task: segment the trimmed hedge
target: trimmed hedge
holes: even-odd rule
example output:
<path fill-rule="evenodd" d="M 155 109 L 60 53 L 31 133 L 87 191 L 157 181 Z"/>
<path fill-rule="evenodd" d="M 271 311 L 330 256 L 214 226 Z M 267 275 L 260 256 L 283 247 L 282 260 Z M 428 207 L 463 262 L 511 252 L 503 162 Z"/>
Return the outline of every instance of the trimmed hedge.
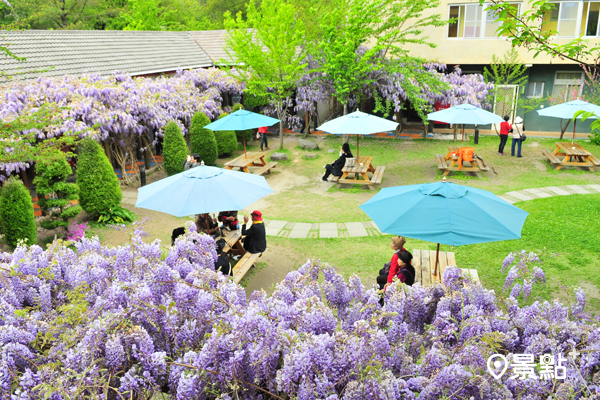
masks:
<path fill-rule="evenodd" d="M 236 150 L 237 146 L 237 139 L 235 131 L 214 131 L 214 135 L 217 142 L 219 155 L 230 155 Z M 223 113 L 217 118 L 219 119 L 223 118 L 229 115 L 228 113 Z"/>
<path fill-rule="evenodd" d="M 184 171 L 184 165 L 188 152 L 187 145 L 179 127 L 173 120 L 165 125 L 164 129 L 163 150 L 163 166 L 168 176 L 170 176 Z"/>
<path fill-rule="evenodd" d="M 247 129 L 249 130 L 239 131 L 235 131 L 236 137 L 238 142 L 243 143 L 243 135 L 245 134 L 246 139 L 246 143 L 248 143 L 256 137 L 254 137 L 255 131 L 254 129 Z M 237 103 L 233 105 L 232 109 L 232 113 L 238 110 L 243 109 L 245 109 L 243 105 L 239 103 Z"/>
<path fill-rule="evenodd" d="M 213 131 L 204 128 L 204 126 L 208 125 L 210 122 L 209 118 L 202 112 L 197 112 L 192 119 L 190 129 L 190 145 L 192 153 L 197 153 L 200 157 L 199 162 L 204 161 L 205 165 L 215 165 L 218 155 L 218 145 Z"/>
<path fill-rule="evenodd" d="M 26 240 L 28 245 L 37 244 L 37 229 L 34 215 L 33 202 L 29 191 L 19 179 L 12 178 L 7 181 L 2 189 L 0 200 L 0 219 L 2 222 L 5 243 L 14 248 L 17 246 L 19 240 Z"/>
<path fill-rule="evenodd" d="M 79 188 L 77 184 L 66 182 L 67 177 L 72 173 L 72 169 L 68 162 L 64 153 L 62 153 L 54 158 L 36 163 L 36 176 L 33 182 L 36 186 L 36 191 L 38 195 L 38 203 L 43 212 L 49 209 L 49 218 L 41 222 L 41 226 L 46 229 L 54 229 L 58 227 L 67 227 L 69 219 L 74 217 L 82 211 L 81 205 L 69 205 L 70 201 L 78 199 Z"/>
<path fill-rule="evenodd" d="M 119 181 L 110 162 L 106 156 L 101 146 L 93 139 L 87 138 L 82 140 L 79 146 L 79 156 L 76 176 L 78 185 L 80 190 L 79 195 L 79 201 L 82 208 L 91 216 L 96 217 L 114 207 L 120 205 L 122 197 L 122 193 L 119 185 Z"/>

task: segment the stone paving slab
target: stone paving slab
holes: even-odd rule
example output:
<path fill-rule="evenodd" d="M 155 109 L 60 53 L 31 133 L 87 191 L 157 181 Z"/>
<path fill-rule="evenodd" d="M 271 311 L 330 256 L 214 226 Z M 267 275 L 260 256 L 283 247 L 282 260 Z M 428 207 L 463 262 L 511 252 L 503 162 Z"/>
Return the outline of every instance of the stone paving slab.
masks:
<path fill-rule="evenodd" d="M 519 200 L 524 201 L 531 200 L 535 198 L 531 195 L 528 195 L 524 193 L 517 191 L 506 192 L 505 194 L 515 198 Z"/>
<path fill-rule="evenodd" d="M 337 223 L 321 223 L 319 229 L 319 237 L 322 238 L 335 238 L 339 237 Z"/>
<path fill-rule="evenodd" d="M 513 198 L 509 196 L 501 195 L 499 197 L 506 201 L 510 204 L 514 204 L 520 200 L 518 200 Z"/>
<path fill-rule="evenodd" d="M 266 227 L 266 235 L 269 236 L 277 236 L 282 229 L 284 228 L 288 221 L 271 220 Z"/>
<path fill-rule="evenodd" d="M 287 237 L 292 238 L 305 238 L 307 237 L 312 225 L 311 223 L 295 223 L 292 229 L 289 233 Z"/>
<path fill-rule="evenodd" d="M 600 185 L 596 184 L 591 184 L 587 185 L 588 187 L 589 188 L 597 191 L 600 192 Z"/>
<path fill-rule="evenodd" d="M 544 198 L 553 197 L 553 195 L 551 194 L 549 194 L 538 189 L 524 189 L 523 191 L 530 193 L 535 196 L 540 198 Z"/>
<path fill-rule="evenodd" d="M 574 193 L 579 194 L 587 194 L 591 193 L 578 185 L 567 185 L 566 187 L 572 190 Z"/>
<path fill-rule="evenodd" d="M 368 236 L 367 230 L 366 229 L 364 225 L 360 222 L 352 222 L 348 223 L 345 223 L 348 233 L 350 237 L 361 237 Z"/>
<path fill-rule="evenodd" d="M 558 187 L 553 186 L 544 188 L 558 195 L 568 195 L 572 194 Z"/>

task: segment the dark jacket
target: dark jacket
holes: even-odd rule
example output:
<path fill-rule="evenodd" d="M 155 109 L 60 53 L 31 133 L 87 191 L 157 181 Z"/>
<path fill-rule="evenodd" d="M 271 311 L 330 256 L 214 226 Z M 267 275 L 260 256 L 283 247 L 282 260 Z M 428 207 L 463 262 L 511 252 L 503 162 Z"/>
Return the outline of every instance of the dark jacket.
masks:
<path fill-rule="evenodd" d="M 346 158 L 351 158 L 354 156 L 350 153 L 343 153 L 337 160 L 332 163 L 332 175 L 336 176 L 340 176 L 344 174 L 343 173 L 342 170 L 345 164 L 346 160 Z"/>
<path fill-rule="evenodd" d="M 221 221 L 225 227 L 229 228 L 229 229 L 233 230 L 237 229 L 238 219 L 238 212 L 236 211 L 223 211 L 218 214 L 218 221 Z M 227 221 L 228 216 L 229 217 L 234 217 L 234 221 Z"/>
<path fill-rule="evenodd" d="M 224 275 L 231 275 L 231 266 L 228 258 L 227 255 L 221 253 L 218 257 L 217 261 L 215 264 L 215 270 L 218 271 L 220 270 Z"/>
<path fill-rule="evenodd" d="M 254 254 L 261 253 L 265 251 L 267 246 L 266 237 L 265 225 L 261 222 L 259 223 L 253 223 L 249 229 L 246 229 L 246 225 L 242 225 L 242 235 L 245 236 L 244 243 L 244 249 L 249 252 Z"/>

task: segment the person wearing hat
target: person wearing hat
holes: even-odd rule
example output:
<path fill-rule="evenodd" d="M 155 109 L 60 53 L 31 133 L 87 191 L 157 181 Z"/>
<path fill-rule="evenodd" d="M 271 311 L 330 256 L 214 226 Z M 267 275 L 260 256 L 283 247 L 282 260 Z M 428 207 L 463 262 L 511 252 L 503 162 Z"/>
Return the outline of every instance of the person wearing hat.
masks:
<path fill-rule="evenodd" d="M 248 224 L 249 220 L 248 216 L 244 216 L 244 224 L 242 227 L 242 236 L 245 236 L 243 248 L 247 251 L 254 254 L 265 252 L 267 246 L 266 237 L 266 233 L 262 218 L 262 213 L 256 210 L 251 213 L 252 225 L 247 230 L 246 225 Z"/>
<path fill-rule="evenodd" d="M 521 117 L 517 116 L 514 121 L 512 139 L 511 156 L 515 156 L 515 145 L 518 145 L 517 157 L 522 157 L 521 153 L 522 141 L 522 137 L 524 133 L 524 128 L 523 121 Z"/>
<path fill-rule="evenodd" d="M 392 259 L 392 264 L 389 271 L 386 282 L 382 289 L 384 291 L 391 285 L 394 277 L 396 277 L 402 282 L 409 286 L 412 286 L 415 280 L 415 270 L 411 262 L 413 257 L 411 253 L 402 248 L 402 250 L 397 251 Z M 381 282 L 378 278 L 378 282 L 381 286 Z M 396 262 L 394 264 L 394 258 Z"/>

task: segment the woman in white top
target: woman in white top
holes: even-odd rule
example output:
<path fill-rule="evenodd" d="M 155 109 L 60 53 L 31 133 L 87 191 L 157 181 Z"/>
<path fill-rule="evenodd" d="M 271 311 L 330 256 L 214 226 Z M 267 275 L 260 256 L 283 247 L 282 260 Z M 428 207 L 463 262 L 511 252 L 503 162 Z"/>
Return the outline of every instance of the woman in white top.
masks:
<path fill-rule="evenodd" d="M 522 157 L 521 152 L 522 143 L 521 141 L 521 137 L 524 133 L 523 121 L 521 117 L 517 116 L 514 121 L 514 123 L 512 126 L 513 131 L 512 136 L 511 156 L 515 156 L 515 144 L 519 145 L 518 146 L 517 157 Z"/>

